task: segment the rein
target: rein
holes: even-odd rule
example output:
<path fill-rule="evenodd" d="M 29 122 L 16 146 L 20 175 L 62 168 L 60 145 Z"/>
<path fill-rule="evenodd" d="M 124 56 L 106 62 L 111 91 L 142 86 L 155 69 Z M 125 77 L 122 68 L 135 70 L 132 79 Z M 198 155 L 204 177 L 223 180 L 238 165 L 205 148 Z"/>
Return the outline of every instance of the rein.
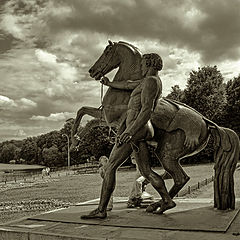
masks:
<path fill-rule="evenodd" d="M 99 108 L 99 109 L 101 112 L 100 122 L 101 120 L 102 122 L 103 116 L 104 113 L 104 117 L 106 122 L 109 129 L 108 136 L 108 138 L 110 138 L 111 130 L 116 137 L 117 135 L 117 133 L 113 130 L 112 129 L 112 128 L 107 119 L 105 111 L 103 104 L 103 83 L 101 83 L 100 92 L 100 98 L 101 104 Z M 133 143 L 135 142 L 130 141 L 130 143 L 132 150 L 137 152 L 138 154 L 139 152 L 139 148 L 138 146 Z"/>
<path fill-rule="evenodd" d="M 108 121 L 104 107 L 103 102 L 103 84 L 101 84 L 100 91 L 100 100 L 101 104 L 99 108 L 98 108 L 101 112 L 100 121 L 105 120 L 107 125 L 109 129 L 109 136 L 108 136 L 110 139 L 110 135 L 112 131 L 114 135 L 117 136 L 117 134 L 112 128 Z M 105 64 L 101 66 L 102 71 L 99 71 L 102 76 L 103 78 L 103 76 L 102 72 L 106 72 L 104 71 L 108 66 L 109 64 L 112 60 L 117 50 L 119 44 L 115 43 L 111 52 L 111 55 L 105 63 Z M 132 71 L 130 79 L 131 78 L 135 78 L 135 76 L 137 76 L 141 74 L 141 70 L 140 69 L 136 69 L 136 65 L 134 62 L 130 67 L 130 68 Z M 135 148 L 136 151 L 139 152 L 139 150 L 137 146 L 132 142 L 130 143 L 133 150 Z M 123 43 L 124 45 L 124 42 L 120 42 Z M 136 50 L 135 47 L 134 49 Z"/>
<path fill-rule="evenodd" d="M 101 120 L 102 122 L 103 118 L 105 120 L 107 125 L 109 129 L 108 136 L 110 139 L 110 135 L 112 131 L 115 136 L 118 134 L 112 129 L 112 128 L 107 119 L 105 110 L 103 104 L 103 83 L 101 84 L 100 93 L 100 98 L 101 104 L 99 108 L 98 108 L 101 112 L 100 122 Z M 104 118 L 103 117 L 104 114 Z"/>

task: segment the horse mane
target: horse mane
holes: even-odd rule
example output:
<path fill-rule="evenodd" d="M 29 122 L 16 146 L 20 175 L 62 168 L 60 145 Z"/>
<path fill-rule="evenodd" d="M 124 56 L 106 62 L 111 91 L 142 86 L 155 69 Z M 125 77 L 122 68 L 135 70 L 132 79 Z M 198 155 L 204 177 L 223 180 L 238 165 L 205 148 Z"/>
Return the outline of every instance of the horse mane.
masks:
<path fill-rule="evenodd" d="M 127 59 L 125 54 L 121 57 L 125 58 L 129 65 L 127 71 L 122 71 L 122 68 L 120 68 L 114 77 L 113 81 L 122 81 L 127 79 L 127 80 L 131 79 L 132 80 L 139 79 L 140 76 L 141 78 L 140 62 L 142 55 L 138 48 L 133 45 L 123 41 L 118 41 L 120 42 L 114 42 L 114 44 L 118 45 L 124 48 L 128 52 L 129 52 L 131 56 L 130 55 Z M 124 78 L 121 74 L 125 74 L 125 76 Z M 130 73 L 127 76 L 126 74 Z"/>
<path fill-rule="evenodd" d="M 117 43 L 125 46 L 131 50 L 134 54 L 140 54 L 138 55 L 142 56 L 142 54 L 139 49 L 135 46 L 129 43 L 122 41 L 120 41 Z"/>

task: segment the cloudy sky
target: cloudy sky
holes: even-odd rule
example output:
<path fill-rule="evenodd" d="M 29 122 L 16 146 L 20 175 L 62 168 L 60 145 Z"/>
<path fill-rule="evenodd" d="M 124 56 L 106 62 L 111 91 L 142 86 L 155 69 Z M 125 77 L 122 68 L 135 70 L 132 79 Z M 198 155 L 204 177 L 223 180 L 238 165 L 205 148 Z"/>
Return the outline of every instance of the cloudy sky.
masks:
<path fill-rule="evenodd" d="M 217 65 L 226 81 L 240 74 L 240 10 L 240 0 L 132 0 L 0 0 L 0 141 L 12 139 L 20 139 L 45 133 L 62 127 L 65 120 L 71 117 L 75 117 L 75 112 L 82 106 L 91 106 L 98 107 L 100 103 L 100 83 L 90 78 L 88 74 L 88 70 L 105 48 L 108 39 L 115 41 L 123 40 L 131 43 L 138 47 L 142 53 L 157 52 L 162 56 L 164 63 L 164 69 L 160 74 L 164 88 L 163 95 L 167 95 L 173 85 L 177 84 L 184 88 L 190 71 L 206 65 Z"/>

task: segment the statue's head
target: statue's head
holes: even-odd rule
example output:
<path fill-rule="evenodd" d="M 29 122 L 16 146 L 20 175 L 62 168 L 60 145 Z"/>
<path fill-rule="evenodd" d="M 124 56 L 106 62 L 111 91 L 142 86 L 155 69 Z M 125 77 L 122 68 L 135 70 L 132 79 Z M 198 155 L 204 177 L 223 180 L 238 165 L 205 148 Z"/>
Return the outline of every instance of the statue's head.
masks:
<path fill-rule="evenodd" d="M 162 70 L 163 64 L 162 59 L 158 54 L 154 53 L 149 53 L 151 54 L 144 54 L 143 56 L 143 60 L 145 60 L 146 66 L 147 67 L 152 67 L 156 70 L 158 71 Z"/>

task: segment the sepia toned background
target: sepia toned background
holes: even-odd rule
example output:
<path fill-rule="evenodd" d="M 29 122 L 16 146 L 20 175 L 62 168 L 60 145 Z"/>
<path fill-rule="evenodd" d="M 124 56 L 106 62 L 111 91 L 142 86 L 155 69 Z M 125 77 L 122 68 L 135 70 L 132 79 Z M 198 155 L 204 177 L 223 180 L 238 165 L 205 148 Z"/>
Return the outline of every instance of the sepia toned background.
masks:
<path fill-rule="evenodd" d="M 150 52 L 157 52 L 163 57 L 164 67 L 160 75 L 163 82 L 163 96 L 169 94 L 172 86 L 178 84 L 181 88 L 185 87 L 190 71 L 206 65 L 217 65 L 226 81 L 239 75 L 240 71 L 239 49 L 240 31 L 239 11 L 240 1 L 234 0 L 193 1 L 189 0 L 183 1 L 135 0 L 90 0 L 0 0 L 0 141 L 24 138 L 37 135 L 61 128 L 66 120 L 71 117 L 75 117 L 76 112 L 80 107 L 85 105 L 97 107 L 100 105 L 100 84 L 89 77 L 88 70 L 102 52 L 108 40 L 117 41 L 121 40 L 130 42 L 138 47 L 143 53 Z"/>

